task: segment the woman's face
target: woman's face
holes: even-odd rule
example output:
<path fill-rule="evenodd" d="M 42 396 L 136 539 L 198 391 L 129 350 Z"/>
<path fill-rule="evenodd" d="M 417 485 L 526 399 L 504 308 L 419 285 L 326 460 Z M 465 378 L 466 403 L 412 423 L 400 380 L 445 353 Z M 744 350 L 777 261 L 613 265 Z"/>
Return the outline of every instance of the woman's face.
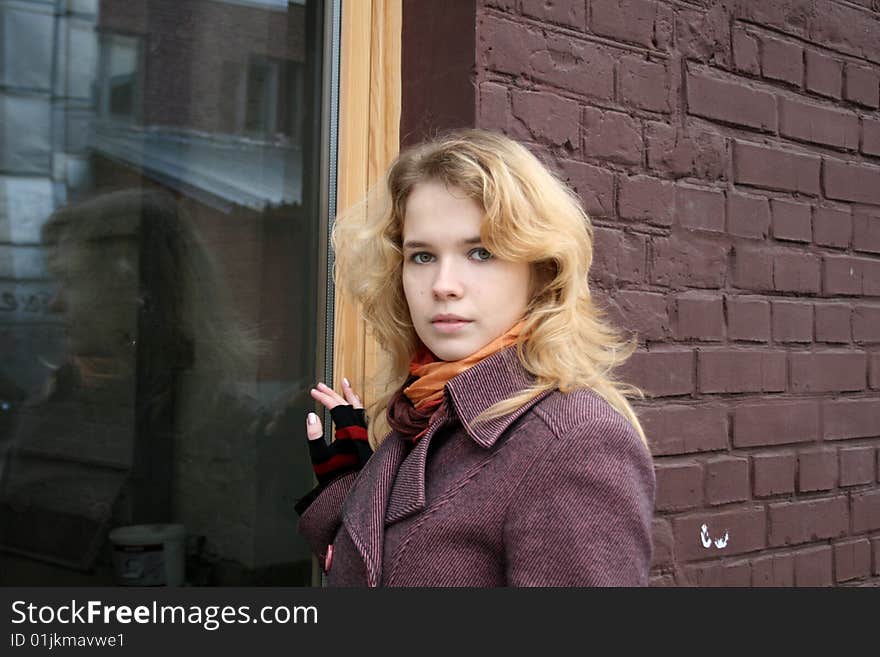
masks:
<path fill-rule="evenodd" d="M 62 315 L 65 322 L 68 346 L 73 356 L 115 356 L 134 353 L 132 346 L 137 334 L 138 262 L 137 244 L 132 239 L 103 242 L 68 242 L 56 245 L 50 251 L 49 270 L 57 278 L 57 290 L 50 305 L 51 310 Z"/>
<path fill-rule="evenodd" d="M 456 187 L 448 187 L 439 182 L 427 181 L 415 185 L 406 203 L 403 230 L 403 255 L 402 282 L 413 325 L 422 342 L 438 357 L 445 361 L 459 360 L 475 352 L 504 333 L 524 316 L 529 300 L 530 264 L 499 260 L 482 246 L 479 233 L 484 214 L 480 206 Z M 441 315 L 455 315 L 465 321 L 444 321 Z"/>

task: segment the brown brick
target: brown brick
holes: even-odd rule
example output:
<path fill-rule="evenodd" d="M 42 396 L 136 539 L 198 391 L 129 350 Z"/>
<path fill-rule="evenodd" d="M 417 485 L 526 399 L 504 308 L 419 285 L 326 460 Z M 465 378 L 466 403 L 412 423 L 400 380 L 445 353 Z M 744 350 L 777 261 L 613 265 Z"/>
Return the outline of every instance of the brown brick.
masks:
<path fill-rule="evenodd" d="M 839 452 L 839 463 L 840 487 L 873 483 L 875 476 L 875 451 L 873 446 L 863 446 L 846 448 L 842 447 Z"/>
<path fill-rule="evenodd" d="M 479 85 L 478 108 L 478 114 L 480 121 L 480 125 L 488 125 L 492 122 L 504 121 L 499 127 L 507 128 L 510 112 L 508 88 L 506 86 L 490 82 L 484 82 Z"/>
<path fill-rule="evenodd" d="M 775 253 L 773 261 L 773 274 L 774 288 L 779 291 L 784 291 L 806 293 L 819 293 L 821 283 L 821 262 L 819 257 L 808 253 L 793 252 Z"/>
<path fill-rule="evenodd" d="M 675 186 L 670 182 L 645 176 L 620 176 L 619 183 L 618 213 L 621 219 L 638 221 L 656 225 L 667 226 L 672 224 L 675 205 Z"/>
<path fill-rule="evenodd" d="M 753 490 L 755 497 L 766 497 L 781 494 L 787 494 L 795 492 L 795 485 L 797 461 L 796 456 L 790 452 L 773 452 L 756 454 L 751 457 L 753 469 Z"/>
<path fill-rule="evenodd" d="M 833 577 L 832 570 L 833 566 L 832 549 L 829 545 L 802 550 L 794 553 L 795 579 L 795 587 L 828 587 L 833 585 Z"/>
<path fill-rule="evenodd" d="M 531 25 L 486 14 L 481 19 L 481 37 L 484 43 L 491 43 L 492 47 L 485 49 L 485 65 L 488 69 L 545 83 L 574 93 L 605 100 L 614 99 L 614 61 L 607 48 L 595 43 L 548 31 L 544 31 Z M 589 70 L 591 75 L 572 75 L 570 66 L 559 66 L 560 59 L 578 63 L 579 70 Z"/>
<path fill-rule="evenodd" d="M 768 235 L 770 223 L 770 212 L 768 202 L 766 198 L 731 192 L 727 193 L 727 229 L 730 234 L 739 237 L 763 239 Z"/>
<path fill-rule="evenodd" d="M 838 343 L 848 343 L 851 339 L 851 307 L 847 304 L 837 303 L 829 304 L 815 304 L 815 324 L 816 340 L 821 342 Z"/>
<path fill-rule="evenodd" d="M 770 340 L 770 305 L 766 300 L 737 296 L 727 296 L 725 300 L 727 315 L 728 339 L 737 340 L 765 342 Z"/>
<path fill-rule="evenodd" d="M 590 21 L 590 29 L 597 34 L 608 37 L 636 43 L 648 47 L 653 46 L 654 30 L 654 22 L 657 15 L 657 8 L 656 3 L 646 0 L 593 0 L 591 4 Z"/>
<path fill-rule="evenodd" d="M 871 539 L 872 550 L 873 558 L 873 571 L 872 571 L 874 575 L 880 575 L 880 537 L 876 537 Z"/>
<path fill-rule="evenodd" d="M 703 393 L 758 392 L 777 392 L 785 390 L 786 368 L 786 356 L 785 352 L 733 350 L 712 350 L 700 349 L 698 353 L 698 390 Z"/>
<path fill-rule="evenodd" d="M 680 339 L 692 339 L 708 341 L 719 341 L 723 339 L 724 329 L 724 317 L 721 297 L 698 293 L 689 292 L 677 296 L 675 301 L 676 313 L 676 336 Z"/>
<path fill-rule="evenodd" d="M 668 574 L 650 575 L 648 586 L 652 588 L 657 587 L 676 587 L 677 584 L 673 575 L 666 573 Z"/>
<path fill-rule="evenodd" d="M 680 562 L 715 556 L 720 553 L 726 556 L 746 553 L 763 549 L 766 545 L 766 515 L 763 507 L 758 506 L 711 512 L 702 511 L 691 515 L 677 517 L 672 520 L 673 532 L 675 539 L 675 553 Z M 728 539 L 726 547 L 720 550 L 713 545 L 709 548 L 704 547 L 701 540 L 701 527 L 704 523 L 707 527 L 708 533 L 711 539 L 720 539 L 727 533 Z"/>
<path fill-rule="evenodd" d="M 671 174 L 675 177 L 691 176 L 707 181 L 722 179 L 726 177 L 727 148 L 724 136 L 712 131 L 694 126 L 675 127 L 662 123 L 647 121 L 646 128 L 647 156 L 649 169 L 665 174 Z"/>
<path fill-rule="evenodd" d="M 666 405 L 659 408 L 642 410 L 639 415 L 653 455 L 658 456 L 725 450 L 728 448 L 727 412 L 724 407 L 699 405 L 701 406 Z"/>
<path fill-rule="evenodd" d="M 862 288 L 862 293 L 866 296 L 880 296 L 880 260 L 874 259 L 860 258 L 859 263 L 861 268 Z"/>
<path fill-rule="evenodd" d="M 578 193 L 589 216 L 593 218 L 598 217 L 610 217 L 614 215 L 613 198 L 613 187 L 614 175 L 608 170 L 574 160 L 560 160 L 559 165 L 563 180 Z"/>
<path fill-rule="evenodd" d="M 880 103 L 880 85 L 878 85 L 878 75 L 873 69 L 853 64 L 847 64 L 845 72 L 844 93 L 844 99 L 872 108 L 877 108 Z"/>
<path fill-rule="evenodd" d="M 772 305 L 773 339 L 778 342 L 812 342 L 813 307 L 809 304 L 800 302 L 778 301 L 773 300 Z"/>
<path fill-rule="evenodd" d="M 880 253 L 880 215 L 856 211 L 853 215 L 853 235 L 852 242 L 854 250 L 859 251 L 875 253 Z"/>
<path fill-rule="evenodd" d="M 752 560 L 752 587 L 794 587 L 794 560 L 791 554 L 783 554 L 779 555 L 769 555 Z"/>
<path fill-rule="evenodd" d="M 646 61 L 645 59 L 624 56 L 619 59 L 618 68 L 618 80 L 620 99 L 624 104 L 641 109 L 658 112 L 668 112 L 670 108 L 669 99 L 671 87 L 669 80 L 669 75 L 665 64 L 661 62 Z"/>
<path fill-rule="evenodd" d="M 644 281 L 646 257 L 646 240 L 644 236 L 606 228 L 594 228 L 594 261 L 590 274 L 598 280 L 604 280 L 617 284 L 621 281 L 640 282 Z"/>
<path fill-rule="evenodd" d="M 841 248 L 849 247 L 852 233 L 852 217 L 850 212 L 833 208 L 815 207 L 813 219 L 813 237 L 816 244 L 826 246 Z"/>
<path fill-rule="evenodd" d="M 819 435 L 819 407 L 815 401 L 788 401 L 790 402 L 765 403 L 741 405 L 734 409 L 733 424 L 733 443 L 736 448 L 792 443 L 817 441 Z"/>
<path fill-rule="evenodd" d="M 747 458 L 720 456 L 707 461 L 705 466 L 706 478 L 706 500 L 709 504 L 714 505 L 747 500 L 749 496 L 749 464 Z"/>
<path fill-rule="evenodd" d="M 871 546 L 869 540 L 865 539 L 842 541 L 834 544 L 834 556 L 836 580 L 838 583 L 869 576 L 871 569 Z"/>
<path fill-rule="evenodd" d="M 788 138 L 849 150 L 858 150 L 860 130 L 858 115 L 846 111 L 780 97 L 779 111 L 780 133 Z"/>
<path fill-rule="evenodd" d="M 652 541 L 653 547 L 652 568 L 660 568 L 670 566 L 674 564 L 674 541 L 671 526 L 668 520 L 663 518 L 654 518 L 652 522 Z"/>
<path fill-rule="evenodd" d="M 673 233 L 669 238 L 661 237 L 653 237 L 651 280 L 654 284 L 673 287 L 681 285 L 691 287 L 717 289 L 721 287 L 725 277 L 727 254 L 727 246 L 710 238 L 692 234 L 685 236 Z"/>
<path fill-rule="evenodd" d="M 579 131 L 580 109 L 577 102 L 551 93 L 514 90 L 511 93 L 512 116 L 517 120 L 512 123 L 519 128 L 514 131 L 514 136 L 524 139 L 531 139 L 553 145 L 566 145 L 570 148 L 577 148 L 579 144 Z"/>
<path fill-rule="evenodd" d="M 778 199 L 772 199 L 771 204 L 773 223 L 773 235 L 776 239 L 803 242 L 810 242 L 812 238 L 811 223 L 811 206 Z"/>
<path fill-rule="evenodd" d="M 752 247 L 737 244 L 734 248 L 733 255 L 733 283 L 736 288 L 758 291 L 767 291 L 773 289 L 773 253 L 761 247 Z"/>
<path fill-rule="evenodd" d="M 689 69 L 687 75 L 687 105 L 689 114 L 736 125 L 742 125 L 765 131 L 775 131 L 777 123 L 776 112 L 776 101 L 774 95 L 754 88 L 736 80 L 713 77 L 702 71 Z"/>
<path fill-rule="evenodd" d="M 880 399 L 840 399 L 823 401 L 824 437 L 828 440 L 859 438 L 867 438 L 880 436 Z"/>
<path fill-rule="evenodd" d="M 823 166 L 823 179 L 826 198 L 855 202 L 880 205 L 880 167 L 865 164 L 845 162 L 835 159 L 825 158 Z"/>
<path fill-rule="evenodd" d="M 838 481 L 838 459 L 834 449 L 822 449 L 803 450 L 798 456 L 798 492 L 807 492 L 835 489 Z"/>
<path fill-rule="evenodd" d="M 759 47 L 757 38 L 747 32 L 739 26 L 735 26 L 733 32 L 733 55 L 734 65 L 737 70 L 749 73 L 756 75 L 760 75 L 760 70 Z"/>
<path fill-rule="evenodd" d="M 766 37 L 762 39 L 762 55 L 761 59 L 763 76 L 769 79 L 783 81 L 799 87 L 803 78 L 803 49 L 796 44 L 772 38 Z"/>
<path fill-rule="evenodd" d="M 723 193 L 717 190 L 679 184 L 676 188 L 676 212 L 677 223 L 687 228 L 719 232 L 723 232 L 725 223 L 724 212 L 725 199 Z"/>
<path fill-rule="evenodd" d="M 848 501 L 845 495 L 835 497 L 793 502 L 782 502 L 768 505 L 769 546 L 791 545 L 845 536 L 849 528 Z"/>
<path fill-rule="evenodd" d="M 806 49 L 806 88 L 810 91 L 831 98 L 840 99 L 842 94 L 843 66 L 841 62 L 815 50 Z"/>
<path fill-rule="evenodd" d="M 599 110 L 591 106 L 583 109 L 582 127 L 584 152 L 586 156 L 623 164 L 639 164 L 642 159 L 642 146 L 641 127 L 638 120 L 623 113 Z"/>
<path fill-rule="evenodd" d="M 639 340 L 662 340 L 671 336 L 671 331 L 667 308 L 666 295 L 636 290 L 619 290 L 613 298 L 613 308 L 616 312 L 616 324 L 628 331 L 635 331 Z"/>
<path fill-rule="evenodd" d="M 703 502 L 703 469 L 700 463 L 693 461 L 688 461 L 677 463 L 666 463 L 661 461 L 655 464 L 656 490 L 655 508 L 660 511 L 676 511 L 701 506 Z"/>
<path fill-rule="evenodd" d="M 853 310 L 852 325 L 853 338 L 856 342 L 863 343 L 880 343 L 880 306 L 876 305 L 866 305 L 856 304 Z"/>
<path fill-rule="evenodd" d="M 866 383 L 867 362 L 865 352 L 835 351 L 821 351 L 819 352 L 801 352 L 789 354 L 791 388 L 792 392 L 823 392 L 864 390 Z"/>
<path fill-rule="evenodd" d="M 544 0 L 522 0 L 521 10 L 524 15 L 551 23 L 559 24 L 583 31 L 586 26 L 586 8 L 584 3 L 577 2 L 573 3 L 567 2 L 548 2 Z"/>
<path fill-rule="evenodd" d="M 880 389 L 880 352 L 876 352 L 869 355 L 869 384 L 871 389 Z"/>
<path fill-rule="evenodd" d="M 726 68 L 730 66 L 727 42 L 727 35 L 729 28 L 728 18 L 721 12 L 708 12 L 704 9 L 697 11 L 692 11 L 685 9 L 681 6 L 675 6 L 675 43 L 676 49 L 686 60 L 696 60 L 704 62 L 712 62 L 719 66 Z"/>
<path fill-rule="evenodd" d="M 862 117 L 862 130 L 861 149 L 863 153 L 870 155 L 880 156 L 880 121 L 866 117 Z"/>
<path fill-rule="evenodd" d="M 827 295 L 861 295 L 863 288 L 863 275 L 864 267 L 863 260 L 847 256 L 839 256 L 825 255 L 823 259 L 823 293 Z"/>
<path fill-rule="evenodd" d="M 697 587 L 747 587 L 751 585 L 751 567 L 747 560 L 733 563 L 725 562 L 713 562 L 690 565 L 684 568 L 685 585 Z"/>
<path fill-rule="evenodd" d="M 851 496 L 853 532 L 857 533 L 869 531 L 874 531 L 880 529 L 880 490 L 873 490 L 859 493 L 852 492 Z"/>
<path fill-rule="evenodd" d="M 616 314 L 619 320 L 614 323 L 628 331 L 634 331 L 640 340 L 662 340 L 671 337 L 671 331 L 667 308 L 667 298 L 663 294 L 633 290 L 620 290 L 615 294 L 613 301 Z"/>
<path fill-rule="evenodd" d="M 620 370 L 623 380 L 634 384 L 640 388 L 648 395 L 654 397 L 672 396 L 692 393 L 694 389 L 694 355 L 691 349 L 657 349 L 649 351 L 636 351 Z"/>
<path fill-rule="evenodd" d="M 819 195 L 820 158 L 813 156 L 742 141 L 734 141 L 734 178 L 736 183 L 764 188 L 800 192 L 811 195 Z"/>

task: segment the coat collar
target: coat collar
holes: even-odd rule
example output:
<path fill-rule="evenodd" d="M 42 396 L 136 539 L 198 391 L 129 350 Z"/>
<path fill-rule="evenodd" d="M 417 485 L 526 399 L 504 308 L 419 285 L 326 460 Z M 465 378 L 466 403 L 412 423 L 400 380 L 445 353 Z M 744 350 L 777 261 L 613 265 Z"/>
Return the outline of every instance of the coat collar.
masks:
<path fill-rule="evenodd" d="M 452 378 L 446 385 L 447 396 L 466 432 L 477 444 L 487 449 L 493 446 L 502 434 L 511 424 L 552 391 L 545 391 L 516 411 L 488 421 L 473 422 L 480 413 L 494 404 L 519 392 L 534 382 L 534 377 L 520 365 L 514 345 L 497 352 Z M 401 465 L 408 452 L 405 442 L 395 433 L 390 433 L 360 474 L 345 502 L 343 509 L 343 522 L 366 566 L 367 586 L 378 586 L 381 579 L 382 550 L 386 512 L 392 487 Z M 403 488 L 412 491 L 413 499 L 398 501 L 399 509 L 391 509 L 391 515 L 397 518 L 422 510 L 425 506 L 424 463 L 420 467 L 406 469 L 401 473 L 413 480 Z M 427 442 L 442 422 L 429 427 L 428 433 L 420 440 Z"/>
<path fill-rule="evenodd" d="M 522 366 L 518 358 L 516 345 L 512 345 L 497 352 L 452 378 L 447 384 L 447 391 L 458 417 L 469 436 L 478 444 L 487 449 L 493 446 L 503 432 L 518 418 L 551 391 L 547 391 L 515 411 L 490 420 L 474 421 L 480 413 L 497 403 L 511 397 L 535 383 L 535 377 Z"/>

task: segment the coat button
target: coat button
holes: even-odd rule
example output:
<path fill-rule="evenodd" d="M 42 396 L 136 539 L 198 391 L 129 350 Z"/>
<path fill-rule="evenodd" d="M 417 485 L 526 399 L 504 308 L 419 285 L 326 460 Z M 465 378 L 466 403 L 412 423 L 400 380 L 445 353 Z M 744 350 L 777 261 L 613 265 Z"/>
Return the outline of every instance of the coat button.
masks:
<path fill-rule="evenodd" d="M 328 545 L 325 557 L 324 564 L 324 569 L 325 573 L 330 571 L 331 566 L 332 562 L 333 548 L 332 544 Z"/>

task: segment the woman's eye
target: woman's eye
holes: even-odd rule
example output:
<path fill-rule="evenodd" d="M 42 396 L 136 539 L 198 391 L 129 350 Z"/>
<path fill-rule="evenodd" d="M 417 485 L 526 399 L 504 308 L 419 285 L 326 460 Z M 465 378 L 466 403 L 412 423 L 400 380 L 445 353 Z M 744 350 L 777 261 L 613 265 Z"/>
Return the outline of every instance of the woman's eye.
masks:
<path fill-rule="evenodd" d="M 475 249 L 470 253 L 478 253 L 485 254 L 477 258 L 478 260 L 483 261 L 489 260 L 493 257 L 491 253 L 486 249 L 481 247 L 481 248 Z"/>
<path fill-rule="evenodd" d="M 425 256 L 430 257 L 430 254 L 423 252 L 419 252 L 412 255 L 411 258 L 412 261 L 417 264 L 425 264 L 427 261 L 420 260 L 420 256 Z"/>

